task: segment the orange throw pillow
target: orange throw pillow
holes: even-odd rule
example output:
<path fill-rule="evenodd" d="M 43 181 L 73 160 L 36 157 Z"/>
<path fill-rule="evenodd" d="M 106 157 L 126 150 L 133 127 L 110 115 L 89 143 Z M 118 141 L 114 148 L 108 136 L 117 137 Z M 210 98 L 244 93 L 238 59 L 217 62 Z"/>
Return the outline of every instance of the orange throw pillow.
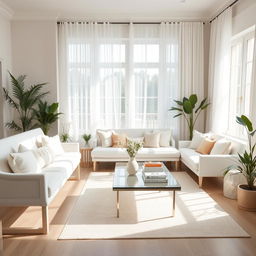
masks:
<path fill-rule="evenodd" d="M 196 151 L 197 152 L 201 154 L 209 154 L 211 151 L 216 141 L 214 140 L 212 140 L 208 138 L 204 138 L 197 148 Z"/>
<path fill-rule="evenodd" d="M 125 134 L 112 134 L 112 147 L 118 148 L 122 148 L 127 147 L 127 138 Z"/>

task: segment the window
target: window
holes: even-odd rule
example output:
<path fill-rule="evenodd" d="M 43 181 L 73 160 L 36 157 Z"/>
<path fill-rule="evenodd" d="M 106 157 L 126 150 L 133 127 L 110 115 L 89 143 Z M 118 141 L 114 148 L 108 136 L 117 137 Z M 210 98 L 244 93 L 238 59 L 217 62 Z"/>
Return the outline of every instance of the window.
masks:
<path fill-rule="evenodd" d="M 231 135 L 242 138 L 245 137 L 244 130 L 241 126 L 237 125 L 235 120 L 237 116 L 244 114 L 245 115 L 250 116 L 251 96 L 252 70 L 253 61 L 254 41 L 254 33 L 250 31 L 236 37 L 232 40 L 231 51 L 231 59 L 230 82 L 230 88 L 229 109 L 228 132 Z"/>
<path fill-rule="evenodd" d="M 140 43 L 134 45 L 134 73 L 135 95 L 135 123 L 136 127 L 157 127 L 158 107 L 158 96 L 159 74 L 159 45 L 150 43 Z"/>

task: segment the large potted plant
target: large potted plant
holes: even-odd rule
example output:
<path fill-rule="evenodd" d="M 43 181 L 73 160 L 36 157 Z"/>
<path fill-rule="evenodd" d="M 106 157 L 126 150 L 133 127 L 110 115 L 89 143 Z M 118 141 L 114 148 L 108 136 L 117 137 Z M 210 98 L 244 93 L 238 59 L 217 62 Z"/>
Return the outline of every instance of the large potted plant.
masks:
<path fill-rule="evenodd" d="M 10 73 L 9 74 L 11 78 L 12 88 L 12 93 L 11 93 L 3 87 L 4 96 L 7 102 L 11 107 L 15 109 L 18 115 L 18 120 L 16 121 L 7 122 L 5 125 L 7 128 L 12 129 L 16 131 L 23 132 L 34 128 L 37 126 L 33 122 L 35 116 L 34 113 L 33 108 L 43 97 L 50 92 L 41 92 L 42 87 L 47 83 L 35 84 L 37 85 L 31 85 L 30 87 L 26 88 L 24 81 L 26 77 L 24 74 L 16 78 Z"/>
<path fill-rule="evenodd" d="M 247 135 L 248 141 L 248 149 L 242 154 L 238 154 L 238 163 L 235 168 L 240 171 L 245 177 L 247 181 L 247 184 L 240 184 L 237 191 L 238 207 L 245 210 L 252 211 L 256 211 L 256 188 L 255 184 L 256 170 L 256 156 L 255 151 L 256 143 L 253 143 L 253 138 L 255 134 L 256 130 L 253 126 L 249 118 L 244 115 L 236 118 L 237 123 L 245 127 Z"/>
<path fill-rule="evenodd" d="M 207 98 L 203 99 L 197 107 L 196 105 L 198 101 L 198 98 L 196 94 L 193 94 L 189 96 L 189 98 L 184 97 L 182 101 L 177 100 L 173 100 L 177 103 L 178 106 L 174 107 L 170 107 L 172 108 L 168 110 L 171 111 L 175 111 L 179 112 L 173 117 L 175 118 L 180 116 L 184 117 L 187 123 L 189 130 L 189 139 L 192 140 L 193 136 L 193 131 L 197 120 L 201 112 L 207 108 L 210 104 L 211 103 L 207 103 Z"/>
<path fill-rule="evenodd" d="M 42 128 L 42 129 L 46 136 L 47 135 L 52 124 L 56 122 L 62 113 L 57 112 L 59 104 L 57 103 L 48 104 L 45 100 L 44 102 L 40 100 L 39 99 L 38 105 L 38 109 L 34 109 L 34 115 L 37 122 L 37 125 Z"/>

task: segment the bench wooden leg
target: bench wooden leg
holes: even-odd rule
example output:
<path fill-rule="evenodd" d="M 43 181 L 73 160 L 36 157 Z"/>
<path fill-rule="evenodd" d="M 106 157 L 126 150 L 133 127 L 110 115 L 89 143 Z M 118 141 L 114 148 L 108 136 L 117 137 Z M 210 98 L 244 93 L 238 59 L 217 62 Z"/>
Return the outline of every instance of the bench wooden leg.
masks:
<path fill-rule="evenodd" d="M 48 234 L 49 230 L 48 213 L 48 206 L 42 206 L 42 227 L 40 228 L 35 228 L 37 229 L 31 228 L 3 228 L 3 234 L 6 235 L 12 235 L 25 234 L 27 235 L 32 234 L 30 235 L 39 234 Z"/>
<path fill-rule="evenodd" d="M 200 187 L 201 189 L 203 182 L 203 177 L 198 177 L 199 188 Z"/>
<path fill-rule="evenodd" d="M 93 161 L 93 171 L 96 171 L 97 162 L 95 161 Z"/>
<path fill-rule="evenodd" d="M 175 162 L 175 169 L 176 171 L 180 171 L 181 163 L 180 165 L 180 161 L 181 160 Z"/>

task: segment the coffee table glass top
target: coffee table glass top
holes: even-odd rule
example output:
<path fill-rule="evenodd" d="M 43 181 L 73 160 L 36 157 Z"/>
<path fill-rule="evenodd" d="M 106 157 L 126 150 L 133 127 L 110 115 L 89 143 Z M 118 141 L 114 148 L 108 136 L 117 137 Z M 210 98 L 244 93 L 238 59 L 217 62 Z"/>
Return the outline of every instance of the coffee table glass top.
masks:
<path fill-rule="evenodd" d="M 144 181 L 142 177 L 142 163 L 138 165 L 141 166 L 136 174 L 137 175 L 130 176 L 126 170 L 126 163 L 116 163 L 114 176 L 113 181 L 113 190 L 145 190 L 149 189 L 150 190 L 154 189 L 167 190 L 181 190 L 181 186 L 180 185 L 174 177 L 169 171 L 166 167 L 167 166 L 163 165 L 164 170 L 167 174 L 168 182 L 164 183 L 144 183 Z"/>

